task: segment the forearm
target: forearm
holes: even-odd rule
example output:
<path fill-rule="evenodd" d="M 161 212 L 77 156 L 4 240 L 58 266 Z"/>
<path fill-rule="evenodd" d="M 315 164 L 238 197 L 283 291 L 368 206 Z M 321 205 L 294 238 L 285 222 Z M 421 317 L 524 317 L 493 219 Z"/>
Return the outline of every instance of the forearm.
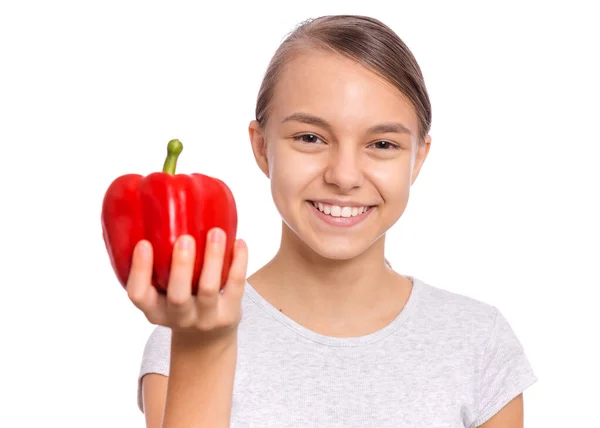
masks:
<path fill-rule="evenodd" d="M 237 336 L 235 332 L 229 337 L 213 341 L 209 343 L 202 343 L 192 338 L 181 336 L 174 332 L 172 336 L 171 355 L 171 361 L 165 408 L 162 428 L 229 428 L 230 420 L 234 378 L 237 354 Z"/>

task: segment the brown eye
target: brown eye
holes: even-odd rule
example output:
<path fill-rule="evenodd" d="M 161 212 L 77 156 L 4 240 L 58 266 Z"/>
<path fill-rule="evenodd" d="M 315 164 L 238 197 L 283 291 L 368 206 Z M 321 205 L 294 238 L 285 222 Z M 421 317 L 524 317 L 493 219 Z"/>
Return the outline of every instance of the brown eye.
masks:
<path fill-rule="evenodd" d="M 392 143 L 385 141 L 379 141 L 375 143 L 371 146 L 375 146 L 375 148 L 380 149 L 386 150 L 389 149 L 395 149 L 399 148 L 398 146 Z"/>
<path fill-rule="evenodd" d="M 294 140 L 300 140 L 305 143 L 311 144 L 312 143 L 316 143 L 316 141 L 321 139 L 313 134 L 303 134 L 294 137 L 293 136 Z"/>

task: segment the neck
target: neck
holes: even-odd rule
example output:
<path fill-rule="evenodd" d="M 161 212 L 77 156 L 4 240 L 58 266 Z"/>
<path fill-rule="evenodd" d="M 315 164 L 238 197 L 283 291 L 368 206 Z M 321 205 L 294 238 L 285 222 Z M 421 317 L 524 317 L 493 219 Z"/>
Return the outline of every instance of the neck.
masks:
<path fill-rule="evenodd" d="M 271 303 L 304 325 L 312 323 L 315 329 L 327 331 L 331 334 L 351 331 L 356 332 L 356 326 L 349 326 L 350 319 L 360 323 L 365 323 L 365 317 L 386 318 L 380 321 L 384 324 L 397 314 L 398 301 L 410 293 L 409 280 L 395 273 L 386 263 L 384 253 L 385 235 L 361 254 L 349 260 L 334 260 L 325 258 L 317 254 L 309 248 L 284 224 L 280 249 L 271 261 L 249 278 L 249 282 Z M 325 329 L 318 326 L 330 326 Z"/>

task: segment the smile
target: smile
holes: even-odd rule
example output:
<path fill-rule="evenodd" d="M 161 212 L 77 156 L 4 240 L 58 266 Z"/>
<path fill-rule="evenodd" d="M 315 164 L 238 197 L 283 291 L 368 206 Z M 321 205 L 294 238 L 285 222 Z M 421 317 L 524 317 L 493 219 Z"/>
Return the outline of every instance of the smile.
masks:
<path fill-rule="evenodd" d="M 366 219 L 372 210 L 373 206 L 341 206 L 312 201 L 308 201 L 312 208 L 312 211 L 323 221 L 328 224 L 340 227 L 351 227 L 361 222 Z"/>
<path fill-rule="evenodd" d="M 324 214 L 329 215 L 333 217 L 345 217 L 345 218 L 358 216 L 369 210 L 372 207 L 366 206 L 340 206 L 311 201 L 312 205 Z"/>

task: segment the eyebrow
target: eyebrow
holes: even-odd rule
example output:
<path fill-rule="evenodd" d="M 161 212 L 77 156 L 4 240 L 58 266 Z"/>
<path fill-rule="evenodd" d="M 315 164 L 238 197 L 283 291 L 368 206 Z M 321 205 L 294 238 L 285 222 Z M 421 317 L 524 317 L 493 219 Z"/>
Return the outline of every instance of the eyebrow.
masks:
<path fill-rule="evenodd" d="M 290 115 L 283 119 L 282 123 L 288 121 L 297 121 L 318 126 L 331 131 L 333 127 L 326 121 L 324 119 L 317 116 L 306 113 L 297 112 Z M 410 129 L 401 123 L 399 122 L 387 122 L 372 126 L 366 131 L 369 133 L 403 133 L 413 135 Z"/>

